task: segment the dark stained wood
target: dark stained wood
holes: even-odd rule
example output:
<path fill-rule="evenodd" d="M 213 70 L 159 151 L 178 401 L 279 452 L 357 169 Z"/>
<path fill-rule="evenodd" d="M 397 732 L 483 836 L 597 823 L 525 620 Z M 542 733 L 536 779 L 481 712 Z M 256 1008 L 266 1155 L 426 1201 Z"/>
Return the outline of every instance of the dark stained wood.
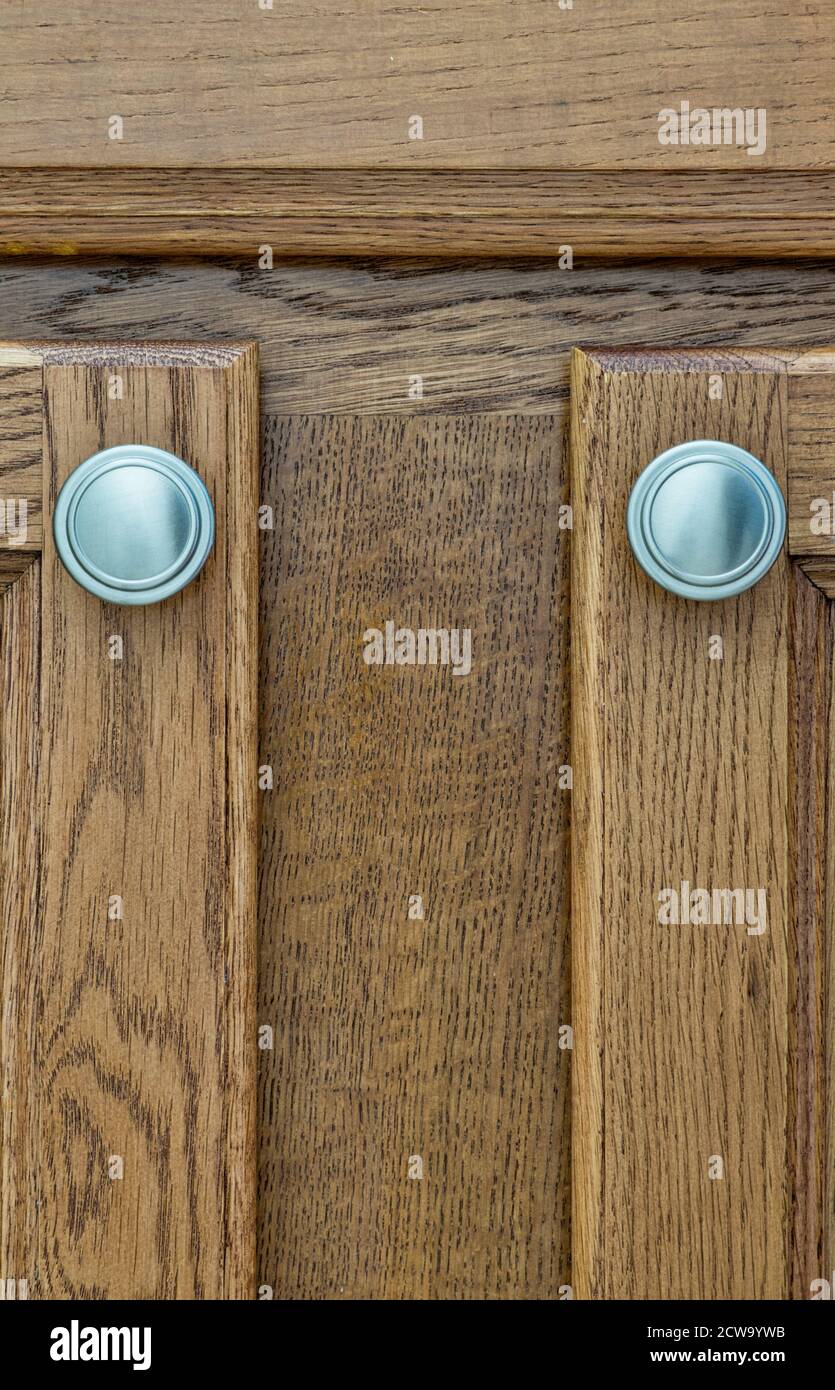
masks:
<path fill-rule="evenodd" d="M 633 265 L 563 271 L 543 262 L 469 265 L 364 260 L 320 265 L 280 264 L 272 271 L 261 271 L 253 258 L 214 263 L 90 262 L 7 262 L 0 266 L 3 330 L 7 337 L 36 339 L 111 338 L 259 341 L 262 367 L 262 407 L 265 413 L 366 412 L 553 411 L 555 399 L 567 408 L 569 351 L 576 343 L 597 342 L 611 348 L 651 343 L 654 348 L 787 348 L 832 344 L 835 319 L 835 262 L 809 266 L 703 264 Z M 423 399 L 409 395 L 411 377 L 423 376 Z"/>
<path fill-rule="evenodd" d="M 830 560 L 824 558 L 817 560 L 804 560 L 798 562 L 798 566 L 818 589 L 819 588 L 828 598 L 835 598 L 835 564 Z"/>

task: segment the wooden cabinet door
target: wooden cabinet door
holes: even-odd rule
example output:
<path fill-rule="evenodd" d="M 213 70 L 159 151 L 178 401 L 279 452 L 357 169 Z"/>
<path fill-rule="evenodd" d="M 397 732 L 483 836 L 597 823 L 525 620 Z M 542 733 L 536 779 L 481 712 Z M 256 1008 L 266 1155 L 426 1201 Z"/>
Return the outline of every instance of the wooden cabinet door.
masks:
<path fill-rule="evenodd" d="M 373 302 L 371 279 L 298 268 L 265 307 L 212 271 L 172 268 L 110 303 L 129 322 L 140 304 L 157 333 L 228 314 L 265 342 L 263 435 L 259 452 L 253 348 L 113 343 L 6 345 L 0 362 L 1 594 L 3 1277 L 29 1296 L 251 1297 L 260 1285 L 278 1297 L 809 1298 L 833 1264 L 833 1123 L 828 1041 L 833 1025 L 831 806 L 832 537 L 833 361 L 830 352 L 602 348 L 575 353 L 567 437 L 567 345 L 598 272 L 485 272 L 485 297 L 503 295 L 507 340 L 529 343 L 528 377 L 491 363 L 478 294 L 461 322 L 445 313 L 457 272 L 434 272 L 431 286 L 394 271 Z M 51 525 L 57 488 L 84 457 L 134 438 L 189 458 L 211 489 L 218 539 L 206 570 L 175 599 L 142 609 L 105 605 L 74 583 L 56 557 Z M 694 437 L 742 445 L 772 470 L 788 502 L 788 542 L 773 569 L 749 592 L 714 605 L 683 601 L 655 586 L 633 560 L 626 534 L 626 499 L 641 468 L 663 449 Z M 701 272 L 643 270 L 612 286 L 607 338 L 660 300 L 683 334 L 695 319 L 731 334 L 736 310 L 705 290 Z M 393 620 L 403 629 L 454 622 L 472 629 L 471 671 L 365 662 L 364 634 Z M 657 921 L 658 891 L 686 881 L 693 889 L 764 888 L 768 928 Z M 103 273 L 96 267 L 20 269 L 22 317 L 30 329 L 62 292 L 82 319 Z M 428 292 L 447 384 L 404 411 L 401 387 L 416 348 L 407 307 Z M 326 350 L 314 315 L 276 365 L 276 324 L 317 290 L 337 326 Z M 805 298 L 827 293 L 820 271 L 785 271 L 769 289 L 802 323 Z M 273 513 L 261 536 L 260 624 L 255 586 L 258 503 Z M 555 382 L 542 350 L 557 316 L 562 324 Z M 338 376 L 332 365 L 356 350 L 376 371 Z M 255 1000 L 255 845 L 260 855 L 258 1004 Z M 532 282 L 544 301 L 541 324 L 529 312 Z"/>
<path fill-rule="evenodd" d="M 148 0 L 141 6 L 34 0 L 0 7 L 0 300 L 6 345 L 0 348 L 0 1286 L 33 1297 L 356 1299 L 802 1298 L 834 1268 L 833 977 L 832 534 L 808 524 L 832 502 L 832 343 L 835 324 L 835 132 L 830 111 L 835 24 L 825 5 L 768 0 L 515 0 L 276 4 L 271 0 Z M 756 588 L 715 606 L 675 599 L 638 569 L 626 541 L 626 499 L 639 470 L 664 448 L 699 436 L 735 442 L 765 462 L 788 498 L 785 551 Z M 218 539 L 195 583 L 157 606 L 113 607 L 79 587 L 60 563 L 51 531 L 60 487 L 82 459 L 132 440 L 191 461 L 214 498 Z M 694 890 L 763 889 L 767 932 L 658 922 L 658 891 L 686 883 Z"/>
<path fill-rule="evenodd" d="M 831 1059 L 835 998 L 833 911 L 833 620 L 835 541 L 832 529 L 835 353 L 602 350 L 574 353 L 572 382 L 572 480 L 575 525 L 572 548 L 573 901 L 573 1247 L 575 1292 L 583 1298 L 809 1298 L 821 1292 L 835 1255 L 835 1137 Z M 643 468 L 665 449 L 692 439 L 719 440 L 745 448 L 772 471 L 787 499 L 789 539 L 775 565 L 751 590 L 720 602 L 697 602 L 677 597 L 647 578 L 630 550 L 626 527 L 627 496 Z M 763 894 L 757 921 L 713 908 L 716 890 Z M 673 916 L 659 908 L 671 888 L 680 896 Z"/>
<path fill-rule="evenodd" d="M 0 1189 L 0 1264 L 8 1297 L 204 1298 L 253 1296 L 255 1285 L 255 887 L 257 518 L 257 355 L 251 345 L 72 343 L 0 347 L 0 490 L 6 523 L 0 536 L 0 862 L 2 1105 Z M 164 603 L 127 607 L 103 602 L 72 579 L 57 556 L 52 526 L 57 490 L 91 454 L 130 442 L 161 448 L 189 462 L 210 491 L 216 520 L 215 548 L 197 579 Z"/>

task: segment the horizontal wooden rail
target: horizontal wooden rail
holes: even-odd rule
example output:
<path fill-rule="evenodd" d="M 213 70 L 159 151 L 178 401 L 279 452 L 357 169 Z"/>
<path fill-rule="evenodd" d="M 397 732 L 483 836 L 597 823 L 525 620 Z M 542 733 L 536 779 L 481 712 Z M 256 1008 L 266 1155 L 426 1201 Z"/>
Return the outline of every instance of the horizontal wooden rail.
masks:
<path fill-rule="evenodd" d="M 558 257 L 567 245 L 579 261 L 606 258 L 824 258 L 835 255 L 835 172 L 651 172 L 332 170 L 10 169 L 0 170 L 0 254 L 189 256 L 230 255 L 257 258 L 268 245 L 276 259 L 294 256 Z"/>

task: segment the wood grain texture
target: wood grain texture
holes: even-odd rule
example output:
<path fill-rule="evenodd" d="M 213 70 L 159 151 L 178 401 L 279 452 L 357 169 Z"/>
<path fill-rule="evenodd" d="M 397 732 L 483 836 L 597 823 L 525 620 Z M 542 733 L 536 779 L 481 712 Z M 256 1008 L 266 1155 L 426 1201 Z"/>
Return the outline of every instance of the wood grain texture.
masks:
<path fill-rule="evenodd" d="M 274 258 L 354 256 L 559 257 L 570 245 L 576 264 L 603 257 L 642 259 L 680 257 L 695 260 L 729 257 L 819 259 L 835 254 L 835 176 L 829 172 L 803 173 L 780 170 L 598 172 L 571 170 L 373 170 L 11 169 L 0 169 L 0 253 L 15 256 L 46 254 L 68 258 L 93 255 L 168 256 L 238 255 L 256 260 L 265 245 L 273 248 Z"/>
<path fill-rule="evenodd" d="M 765 107 L 768 118 L 767 150 L 757 162 L 764 167 L 803 169 L 835 165 L 835 146 L 828 119 L 835 34 L 831 12 L 818 2 L 791 9 L 779 0 L 708 0 L 667 10 L 648 0 L 617 8 L 604 0 L 580 0 L 569 10 L 547 0 L 525 0 L 511 7 L 496 0 L 452 6 L 436 0 L 411 8 L 380 0 L 357 11 L 323 0 L 261 6 L 220 0 L 211 7 L 185 0 L 175 10 L 164 0 L 146 0 L 139 10 L 104 9 L 93 0 L 74 0 L 59 12 L 46 0 L 30 0 L 0 11 L 0 82 L 4 90 L 0 159 L 6 165 L 145 166 L 417 167 L 737 169 L 755 163 L 736 145 L 659 145 L 657 112 L 684 99 L 706 107 Z M 115 113 L 124 117 L 123 139 L 108 139 L 108 119 Z M 410 140 L 408 122 L 417 113 L 424 119 L 423 140 Z"/>
<path fill-rule="evenodd" d="M 7 264 L 0 269 L 6 331 L 30 338 L 148 335 L 148 339 L 250 337 L 260 340 L 266 437 L 261 486 L 265 503 L 286 498 L 276 538 L 265 535 L 262 603 L 268 607 L 262 641 L 262 758 L 273 755 L 288 809 L 283 815 L 272 791 L 263 833 L 259 1022 L 273 1022 L 280 1055 L 260 1054 L 262 1116 L 259 1277 L 285 1295 L 330 1285 L 332 1271 L 350 1262 L 349 1255 L 314 1271 L 315 1240 L 303 1238 L 315 1198 L 300 1169 L 306 1139 L 279 1134 L 279 1117 L 312 1112 L 312 1089 L 279 1092 L 276 1075 L 312 1076 L 325 1047 L 310 1012 L 335 974 L 334 953 L 287 959 L 294 927 L 291 903 L 300 903 L 311 938 L 327 919 L 312 880 L 338 884 L 348 875 L 351 904 L 358 891 L 350 872 L 371 881 L 370 869 L 349 870 L 350 846 L 369 844 L 369 810 L 363 802 L 315 802 L 318 857 L 298 866 L 310 891 L 304 900 L 277 855 L 279 843 L 297 844 L 313 813 L 292 813 L 306 803 L 296 729 L 318 718 L 322 661 L 307 620 L 293 616 L 317 602 L 321 566 L 336 586 L 340 574 L 331 537 L 320 538 L 314 507 L 328 497 L 326 516 L 336 516 L 333 449 L 353 437 L 363 447 L 344 493 L 346 509 L 357 510 L 356 488 L 395 487 L 371 445 L 386 438 L 386 419 L 408 416 L 415 431 L 423 416 L 465 416 L 494 411 L 525 417 L 552 416 L 552 485 L 564 495 L 566 456 L 560 453 L 568 406 L 568 362 L 571 343 L 597 340 L 626 350 L 628 344 L 727 346 L 710 356 L 726 373 L 772 371 L 793 361 L 798 343 L 831 345 L 835 310 L 833 266 L 644 265 L 564 272 L 544 263 L 466 265 L 362 260 L 351 264 L 283 265 L 265 274 L 249 260 L 216 264 L 71 263 Z M 385 961 L 371 957 L 363 975 L 357 948 L 345 943 L 354 974 L 340 978 L 339 1021 L 361 1018 L 370 996 L 378 1019 L 384 1010 L 383 979 L 405 991 L 402 974 L 393 973 L 394 925 L 387 927 Z M 399 1167 L 378 1194 L 380 1211 L 392 1217 L 377 1265 L 367 1245 L 354 1258 L 366 1261 L 354 1288 L 379 1289 L 391 1275 L 399 1245 L 391 1202 L 403 1175 Z M 367 436 L 348 420 L 321 422 L 321 457 L 296 476 L 293 460 L 308 459 L 315 415 L 371 417 Z M 360 755 L 342 746 L 321 738 L 313 767 L 330 777 Z M 421 522 L 410 494 L 412 562 L 432 553 L 432 524 Z M 341 1201 L 339 1230 L 372 1203 L 355 1174 L 340 1175 L 355 1203 L 350 1215 Z M 549 668 L 548 696 L 568 708 L 568 664 L 562 658 Z M 563 964 L 569 956 L 568 913 L 563 905 L 552 921 L 553 948 Z M 417 820 L 408 823 L 403 784 L 394 787 L 408 833 L 408 864 L 418 871 Z M 304 1012 L 277 1017 L 277 1007 L 310 974 Z M 295 659 L 282 647 L 285 630 L 310 654 L 294 688 Z M 567 1130 L 561 1129 L 550 1140 L 562 1157 L 561 1191 L 569 1183 Z M 553 872 L 564 885 L 568 878 L 568 847 L 563 835 Z M 449 1102 L 459 1084 L 468 1106 L 467 1080 L 437 1083 Z M 405 1275 L 415 1288 L 426 1277 L 417 1255 Z M 302 1037 L 320 1049 L 309 1058 L 289 1055 Z M 364 1066 L 374 1043 L 364 1032 L 354 1052 Z M 409 377 L 423 375 L 423 399 L 408 399 Z M 452 1251 L 448 1268 L 462 1287 L 461 1256 Z M 336 1207 L 316 1207 L 324 1231 Z M 565 1256 L 565 1216 L 553 1228 Z M 300 1201 L 282 1201 L 287 1176 Z M 389 1057 L 396 1033 L 393 1025 L 383 1038 Z M 394 586 L 400 571 L 390 558 L 386 569 Z M 420 1088 L 406 1097 L 416 1107 L 427 1092 Z M 571 798 L 576 816 L 582 793 L 576 782 Z M 322 472 L 317 488 L 306 494 L 305 482 Z M 321 1178 L 330 1194 L 335 1178 L 329 1169 Z M 325 1159 L 317 1154 L 312 1171 L 321 1176 Z M 480 1208 L 468 1191 L 467 1217 Z M 583 1001 L 575 1001 L 571 1022 L 582 1016 Z M 327 671 L 344 659 L 339 644 Z M 414 1232 L 412 1210 L 400 1229 Z M 421 1287 L 443 1288 L 440 1275 Z M 569 996 L 564 983 L 553 1009 Z M 373 844 L 386 841 L 381 822 Z M 706 363 L 690 351 L 697 372 Z"/>
<path fill-rule="evenodd" d="M 30 562 L 15 584 L 0 596 L 0 841 L 3 865 L 0 877 L 0 990 L 3 996 L 0 1017 L 0 1086 L 3 1090 L 0 1111 L 0 1280 L 31 1283 L 33 1275 L 30 1241 L 31 1220 L 38 1193 L 38 1180 L 28 1161 L 32 1146 L 27 1099 L 33 1087 L 32 1035 L 28 1025 L 34 1016 L 38 973 L 40 927 L 39 908 L 40 824 L 32 808 L 40 806 L 42 774 L 39 728 L 41 675 L 41 560 L 30 556 Z"/>
<path fill-rule="evenodd" d="M 262 363 L 262 406 L 265 414 L 500 411 L 518 413 L 568 411 L 568 357 L 574 344 L 597 341 L 608 345 L 705 348 L 831 346 L 835 319 L 835 262 L 811 266 L 716 264 L 629 265 L 559 271 L 553 264 L 447 264 L 367 260 L 317 265 L 277 264 L 273 271 L 260 271 L 254 259 L 218 263 L 84 262 L 7 262 L 0 266 L 4 332 L 17 338 L 95 340 L 128 337 L 147 342 L 257 339 Z M 423 398 L 409 394 L 413 375 L 422 376 Z"/>
<path fill-rule="evenodd" d="M 569 1051 L 561 1050 L 559 1028 L 569 1021 L 567 934 L 569 791 L 559 787 L 559 767 L 567 762 L 567 532 L 558 530 L 558 504 L 566 499 L 560 423 L 551 416 L 469 416 L 282 417 L 267 422 L 263 500 L 275 506 L 276 533 L 266 533 L 262 562 L 261 761 L 274 767 L 275 788 L 264 795 L 260 877 L 261 1021 L 275 1027 L 275 1051 L 262 1053 L 260 1277 L 282 1298 L 556 1298 L 571 1279 L 568 1235 Z M 471 628 L 472 671 L 455 677 L 449 667 L 369 666 L 363 660 L 363 633 L 390 620 L 404 627 Z M 422 896 L 425 919 L 409 920 L 409 897 Z M 411 1156 L 423 1159 L 423 1179 L 409 1179 Z"/>
<path fill-rule="evenodd" d="M 15 1277 L 27 1277 L 30 1297 L 246 1298 L 255 1292 L 255 1108 L 255 596 L 256 358 L 253 349 L 209 351 L 158 349 L 153 366 L 130 345 L 77 352 L 63 344 L 45 352 L 43 426 L 45 486 L 50 512 L 59 486 L 79 461 L 102 448 L 136 438 L 187 457 L 207 483 L 215 504 L 219 539 L 207 566 L 191 587 L 164 604 L 134 610 L 104 605 L 73 583 L 60 564 L 48 529 L 42 558 L 8 594 L 2 642 L 13 726 L 4 750 L 4 1041 L 11 1045 L 2 1196 L 4 1249 Z M 117 364 L 123 377 L 124 400 L 109 400 L 107 378 Z M 107 1175 L 110 1155 L 124 1159 L 122 1180 Z M 110 660 L 109 638 L 122 637 L 123 660 Z M 123 917 L 110 920 L 110 898 L 123 899 Z M 23 887 L 5 867 L 24 866 Z"/>
<path fill-rule="evenodd" d="M 831 646 L 828 655 L 829 683 L 828 748 L 825 831 L 826 865 L 825 929 L 821 957 L 824 978 L 823 987 L 823 1006 L 821 1011 L 824 1093 L 822 1117 L 819 1100 L 817 1114 L 821 1118 L 816 1137 L 822 1136 L 821 1204 L 823 1214 L 821 1248 L 821 1276 L 831 1280 L 835 1270 L 835 1106 L 832 1102 L 832 1081 L 835 1052 L 833 1045 L 835 1034 L 835 885 L 835 840 L 832 810 L 835 805 L 835 684 L 832 680 L 832 650 Z M 832 614 L 830 605 L 829 619 L 831 624 Z"/>
<path fill-rule="evenodd" d="M 706 374 L 684 367 L 645 371 L 638 352 L 631 372 L 609 369 L 605 353 L 578 359 L 572 475 L 583 495 L 600 504 L 585 522 L 573 578 L 590 586 L 589 609 L 574 646 L 573 764 L 585 814 L 574 836 L 594 835 L 594 846 L 582 850 L 578 868 L 604 866 L 597 882 L 573 876 L 574 1014 L 596 1032 L 577 1048 L 574 1079 L 575 1169 L 576 1286 L 581 1296 L 613 1298 L 786 1298 L 790 1284 L 787 1254 L 794 1211 L 786 1175 L 788 1052 L 794 1007 L 789 998 L 788 692 L 790 579 L 784 558 L 755 589 L 723 605 L 687 604 L 655 587 L 633 562 L 623 521 L 628 493 L 643 465 L 683 437 L 720 437 L 752 450 L 786 486 L 786 375 L 761 372 L 728 374 L 722 401 L 710 400 Z M 756 936 L 741 925 L 668 925 L 658 922 L 658 894 L 683 882 L 709 889 L 766 888 L 768 930 Z M 709 660 L 709 639 L 723 636 L 724 659 Z M 708 1178 L 712 1155 L 724 1160 L 724 1178 Z"/>
<path fill-rule="evenodd" d="M 827 1154 L 827 1133 L 831 1131 L 833 1106 L 832 1079 L 828 1071 L 829 1036 L 835 977 L 832 973 L 833 900 L 829 878 L 832 862 L 830 808 L 834 805 L 831 786 L 833 623 L 831 603 L 795 565 L 791 575 L 788 747 L 790 788 L 789 827 L 790 862 L 789 975 L 790 1024 L 788 1090 L 788 1186 L 793 1200 L 790 1233 L 790 1297 L 798 1299 L 810 1298 L 815 1279 L 830 1278 L 835 1180 L 832 1153 Z"/>
<path fill-rule="evenodd" d="M 788 515 L 789 545 L 793 554 L 835 564 L 835 422 L 832 417 L 835 406 L 835 352 L 828 354 L 819 354 L 813 359 L 801 359 L 789 382 L 791 469 L 789 482 Z"/>
<path fill-rule="evenodd" d="M 42 368 L 39 354 L 16 346 L 0 344 L 0 593 L 14 582 L 41 549 L 43 529 L 42 465 Z"/>
<path fill-rule="evenodd" d="M 224 1079 L 224 1132 L 228 1188 L 225 1194 L 222 1292 L 226 1298 L 249 1298 L 257 1280 L 257 1179 L 258 1151 L 257 1072 L 253 1043 L 258 997 L 257 885 L 259 841 L 258 807 L 253 776 L 258 774 L 259 681 L 258 672 L 259 559 L 254 527 L 259 501 L 261 435 L 258 349 L 251 343 L 223 370 L 228 383 L 225 401 L 223 449 L 226 514 L 225 547 L 218 552 L 224 567 L 223 585 L 226 601 L 225 811 L 226 821 L 226 886 L 224 958 L 226 1072 Z"/>
<path fill-rule="evenodd" d="M 802 560 L 798 562 L 798 567 L 823 594 L 830 598 L 835 598 L 835 566 L 830 560 L 824 559 L 816 560 Z"/>
<path fill-rule="evenodd" d="M 573 353 L 570 428 L 570 488 L 574 526 L 571 551 L 571 594 L 570 657 L 572 802 L 571 811 L 571 966 L 575 1077 L 572 1086 L 572 1255 L 575 1294 L 583 1299 L 600 1295 L 605 1285 L 604 1216 L 605 1200 L 603 1127 L 604 1115 L 604 1055 L 603 940 L 605 868 L 604 821 L 604 732 L 599 710 L 605 685 L 605 635 L 601 620 L 604 605 L 605 477 L 591 454 L 592 427 L 601 407 L 599 394 L 600 374 L 585 353 Z"/>

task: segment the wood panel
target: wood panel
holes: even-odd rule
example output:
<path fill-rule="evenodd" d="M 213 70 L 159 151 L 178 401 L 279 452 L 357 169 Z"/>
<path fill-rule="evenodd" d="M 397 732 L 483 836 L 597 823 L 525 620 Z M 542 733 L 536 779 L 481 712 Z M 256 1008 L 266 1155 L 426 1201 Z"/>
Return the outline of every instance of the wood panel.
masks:
<path fill-rule="evenodd" d="M 133 438 L 185 455 L 205 480 L 214 500 L 218 527 L 216 548 L 201 576 L 172 601 L 142 609 L 106 606 L 75 584 L 60 565 L 48 527 L 42 557 L 8 593 L 4 610 L 3 887 L 4 1139 L 2 1193 L 3 1262 L 11 1277 L 27 1279 L 30 1297 L 242 1297 L 254 1294 L 255 1264 L 255 707 L 257 377 L 253 349 L 157 349 L 153 354 L 118 345 L 78 350 L 66 345 L 45 350 L 43 422 L 44 485 L 50 512 L 63 479 L 85 456 Z M 112 400 L 108 385 L 115 370 L 122 378 L 123 398 Z"/>
<path fill-rule="evenodd" d="M 261 1020 L 275 1026 L 275 1051 L 262 1053 L 260 1278 L 285 1298 L 556 1298 L 570 1281 L 568 1237 L 568 1050 L 562 1050 L 560 1026 L 570 1023 L 566 950 L 568 790 L 560 787 L 559 767 L 567 762 L 567 531 L 559 531 L 558 506 L 565 498 L 560 425 L 552 416 L 403 416 L 278 417 L 267 424 L 263 491 L 276 513 L 276 532 L 265 534 L 262 590 L 261 763 L 273 765 L 276 785 L 264 797 L 260 878 Z M 364 633 L 391 620 L 399 628 L 471 629 L 472 670 L 455 675 L 451 667 L 365 664 Z M 411 895 L 421 896 L 423 917 L 409 916 Z"/>
<path fill-rule="evenodd" d="M 575 787 L 574 994 L 578 1041 L 574 1080 L 575 1286 L 582 1297 L 633 1298 L 786 1298 L 797 1195 L 787 1190 L 786 1157 L 790 1038 L 797 1023 L 789 949 L 794 933 L 787 818 L 790 802 L 788 738 L 790 635 L 799 598 L 785 558 L 753 590 L 723 604 L 689 604 L 660 590 L 637 568 L 629 549 L 624 522 L 628 490 L 647 461 L 684 437 L 719 437 L 752 450 L 786 486 L 786 374 L 742 371 L 725 377 L 722 400 L 711 400 L 706 374 L 671 356 L 667 371 L 645 370 L 638 352 L 628 373 L 601 354 L 576 354 L 572 468 L 578 491 L 573 578 L 574 593 L 586 592 L 572 653 Z M 745 925 L 671 925 L 661 920 L 660 893 L 683 884 L 712 890 L 766 890 L 766 931 Z M 724 644 L 722 659 L 711 660 L 711 640 L 718 635 Z M 807 1289 L 820 1268 L 797 1273 Z M 820 1196 L 803 1189 L 801 1199 L 808 1205 Z M 797 1238 L 807 1253 L 808 1233 Z"/>
<path fill-rule="evenodd" d="M 835 148 L 828 118 L 835 35 L 832 13 L 819 2 L 789 9 L 781 0 L 690 0 L 671 11 L 651 1 L 615 8 L 606 0 L 579 0 L 573 5 L 527 0 L 510 7 L 499 0 L 451 7 L 442 0 L 406 7 L 384 0 L 354 10 L 323 0 L 276 4 L 219 0 L 210 9 L 192 0 L 173 8 L 164 0 L 147 0 L 137 12 L 76 0 L 59 12 L 46 0 L 33 0 L 0 12 L 0 83 L 4 91 L 0 162 L 7 165 L 351 167 L 676 169 L 833 167 Z M 660 145 L 658 112 L 683 102 L 707 108 L 764 108 L 767 115 L 767 149 L 755 160 L 735 143 Z M 111 116 L 123 118 L 122 139 L 109 138 Z M 410 118 L 422 117 L 422 139 L 410 139 Z"/>
<path fill-rule="evenodd" d="M 344 749 L 335 735 L 313 747 L 311 767 L 345 795 L 293 819 L 292 808 L 304 805 L 299 731 L 325 716 L 315 681 L 323 661 L 315 645 L 314 603 L 335 615 L 336 598 L 359 571 L 366 550 L 347 551 L 345 578 L 315 506 L 335 521 L 339 511 L 335 471 L 345 474 L 344 512 L 353 515 L 378 486 L 389 499 L 396 485 L 381 452 L 402 437 L 387 433 L 387 420 L 412 422 L 404 441 L 414 451 L 431 418 L 495 412 L 552 419 L 547 467 L 551 488 L 564 497 L 567 459 L 561 446 L 568 401 L 568 353 L 576 341 L 704 345 L 784 344 L 785 354 L 722 353 L 725 373 L 791 362 L 798 343 L 831 344 L 835 310 L 833 266 L 638 265 L 566 272 L 542 263 L 439 266 L 428 262 L 280 265 L 266 273 L 249 260 L 213 264 L 73 263 L 7 264 L 0 269 L 5 330 L 27 337 L 147 334 L 151 338 L 255 337 L 261 345 L 265 423 L 262 499 L 279 507 L 277 535 L 264 534 L 262 602 L 266 605 L 261 657 L 263 719 L 261 761 L 274 756 L 279 788 L 263 795 L 262 940 L 259 1022 L 273 1022 L 278 1055 L 260 1054 L 262 1118 L 259 1279 L 283 1294 L 334 1286 L 333 1271 L 351 1263 L 342 1245 L 328 1268 L 314 1268 L 317 1240 L 309 1234 L 313 1195 L 300 1170 L 310 1139 L 280 1131 L 279 1121 L 336 1114 L 334 1040 L 345 1033 L 321 1037 L 312 1012 L 317 1004 L 343 1028 L 373 1003 L 373 1018 L 388 1021 L 381 1047 L 393 1061 L 413 1115 L 426 1114 L 428 1082 L 418 1063 L 411 1075 L 397 1025 L 384 1014 L 383 980 L 406 994 L 392 922 L 382 922 L 379 897 L 358 914 L 365 942 L 376 925 L 385 949 L 361 973 L 359 948 L 346 940 L 347 975 L 338 974 L 334 949 L 291 959 L 292 944 L 323 939 L 339 890 L 355 905 L 360 884 L 372 883 L 365 846 L 388 846 L 385 827 L 358 796 L 347 800 L 362 741 Z M 410 1279 L 412 1288 L 477 1287 L 476 1276 L 497 1275 L 486 1246 L 467 1286 L 461 1251 L 445 1244 L 446 1270 L 427 1277 L 420 1250 L 407 1267 L 402 1251 L 405 1234 L 424 1235 L 444 1207 L 406 1208 L 398 1228 L 394 1204 L 403 1169 L 392 1166 L 377 1193 L 378 1211 L 388 1218 L 377 1264 L 366 1247 L 354 1254 L 354 1288 L 376 1289 Z M 449 554 L 452 541 L 433 551 L 440 520 L 421 520 L 406 476 L 398 483 L 413 530 L 404 552 L 416 571 L 422 555 Z M 339 1170 L 349 1194 L 313 1213 L 342 1233 L 373 1204 L 356 1175 Z M 424 812 L 409 822 L 403 783 L 394 785 L 410 870 L 416 873 L 431 853 L 416 847 Z M 279 857 L 279 845 L 297 846 L 312 834 L 317 857 L 299 866 L 305 900 Z M 448 1113 L 468 1108 L 468 1078 L 454 1071 L 436 1086 Z M 552 920 L 553 950 L 564 966 L 569 952 L 567 903 L 563 899 Z M 554 661 L 548 673 L 548 700 L 567 707 L 567 664 Z M 338 614 L 327 672 L 352 671 Z M 330 1135 L 324 1151 L 342 1162 L 370 1123 L 343 1130 L 342 1148 Z M 346 679 L 346 718 L 358 722 L 359 686 Z M 424 1020 L 415 1030 L 423 1050 L 444 1040 Z M 563 885 L 569 872 L 564 835 L 552 869 Z M 564 1164 L 559 1190 L 568 1183 L 566 1132 L 551 1136 Z M 564 973 L 552 1012 L 566 1018 L 570 1000 Z M 364 1033 L 354 1052 L 367 1078 L 372 1044 Z M 477 1153 L 472 1136 L 454 1137 L 455 1154 Z M 309 972 L 310 986 L 293 1009 L 289 994 Z M 415 1000 L 426 999 L 427 977 L 416 965 Z M 466 1221 L 479 1212 L 479 1196 L 466 1189 Z M 418 722 L 409 749 L 429 720 L 428 706 L 418 706 Z M 287 632 L 301 645 L 303 665 L 283 645 Z M 423 398 L 408 397 L 412 375 L 423 376 Z M 402 1119 L 401 1112 L 385 1130 L 392 1151 Z M 387 549 L 386 574 L 394 587 L 400 572 Z M 324 685 L 329 698 L 333 731 L 338 686 Z M 447 992 L 459 981 L 445 953 Z M 461 1237 L 467 1223 L 453 1212 L 450 1228 Z M 281 1076 L 298 1081 L 296 1091 L 279 1091 Z M 281 1197 L 288 1182 L 298 1214 Z M 322 1177 L 324 1158 L 315 1154 L 312 1171 Z M 289 1055 L 306 1039 L 311 1055 Z M 452 593 L 447 569 L 437 591 Z M 547 1101 L 556 1110 L 566 1101 L 563 1092 Z M 311 1085 L 316 1075 L 326 1078 L 318 1096 Z M 351 867 L 350 852 L 356 842 L 360 867 Z M 313 469 L 311 440 L 322 443 Z M 327 901 L 310 885 L 327 883 Z M 374 749 L 382 740 L 369 720 Z M 553 1228 L 565 1240 L 564 1217 Z M 315 1070 L 324 1055 L 331 1071 Z M 284 1000 L 291 1023 L 277 1009 Z"/>
<path fill-rule="evenodd" d="M 42 507 L 42 371 L 40 354 L 26 349 L 0 344 L 0 593 L 13 583 L 41 549 L 43 528 Z"/>
<path fill-rule="evenodd" d="M 269 246 L 275 258 L 354 256 L 517 257 L 534 255 L 559 261 L 570 246 L 574 265 L 601 257 L 709 259 L 735 257 L 820 259 L 835 254 L 835 181 L 831 172 L 677 171 L 598 172 L 569 170 L 252 170 L 132 169 L 0 169 L 0 253 L 11 255 L 51 254 L 65 258 L 94 254 L 142 256 L 235 255 L 257 260 Z"/>

